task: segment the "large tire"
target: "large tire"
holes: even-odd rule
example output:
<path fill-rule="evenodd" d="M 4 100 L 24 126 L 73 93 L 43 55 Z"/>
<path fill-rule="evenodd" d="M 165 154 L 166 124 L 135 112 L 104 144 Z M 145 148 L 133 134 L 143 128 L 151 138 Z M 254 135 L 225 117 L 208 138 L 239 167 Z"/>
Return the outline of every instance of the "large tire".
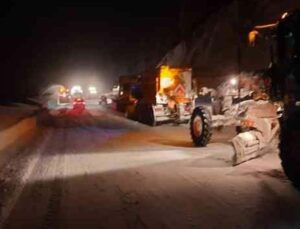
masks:
<path fill-rule="evenodd" d="M 151 126 L 155 126 L 156 124 L 154 115 L 152 107 L 152 105 L 141 102 L 137 102 L 139 103 L 136 106 L 136 115 L 137 121 L 143 124 L 145 124 Z"/>
<path fill-rule="evenodd" d="M 287 117 L 284 117 L 281 123 L 280 143 L 279 145 L 281 162 L 283 169 L 287 176 L 291 181 L 296 188 L 300 189 L 300 144 L 299 140 L 300 138 L 300 122 L 299 118 L 300 112 L 299 110 L 294 112 Z"/>
<path fill-rule="evenodd" d="M 191 117 L 190 126 L 190 132 L 193 142 L 196 146 L 200 146 L 202 147 L 206 146 L 209 142 L 211 138 L 212 133 L 211 132 L 211 120 L 210 116 L 208 112 L 205 108 L 201 107 L 196 107 L 193 112 Z"/>

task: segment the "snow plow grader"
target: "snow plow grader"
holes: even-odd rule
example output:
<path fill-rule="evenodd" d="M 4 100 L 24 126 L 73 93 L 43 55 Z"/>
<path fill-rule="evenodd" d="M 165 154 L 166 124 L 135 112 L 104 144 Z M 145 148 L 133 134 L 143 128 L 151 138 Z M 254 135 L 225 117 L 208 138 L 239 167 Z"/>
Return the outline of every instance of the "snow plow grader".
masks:
<path fill-rule="evenodd" d="M 190 125 L 190 131 L 193 142 L 197 146 L 206 146 L 209 142 L 212 135 L 213 129 L 221 129 L 225 126 L 235 126 L 238 135 L 231 140 L 235 150 L 235 156 L 233 159 L 233 164 L 238 164 L 257 156 L 261 149 L 265 147 L 270 141 L 272 141 L 278 132 L 279 128 L 278 116 L 277 112 L 278 108 L 269 101 L 269 97 L 267 93 L 267 85 L 263 82 L 258 82 L 266 80 L 253 74 L 244 74 L 240 75 L 239 84 L 236 79 L 232 79 L 227 82 L 225 82 L 216 89 L 204 89 L 195 101 L 195 108 L 192 114 Z M 261 87 L 255 85 L 265 85 Z"/>
<path fill-rule="evenodd" d="M 242 99 L 241 92 L 238 92 L 239 103 L 230 102 L 232 107 L 236 107 L 236 111 L 230 113 L 223 108 L 221 113 L 223 117 L 217 117 L 216 106 L 212 102 L 204 104 L 199 101 L 196 105 L 192 115 L 190 124 L 191 136 L 195 145 L 200 146 L 206 146 L 210 140 L 212 127 L 218 127 L 221 120 L 222 125 L 226 125 L 227 118 L 235 120 L 238 124 L 237 125 L 238 134 L 232 141 L 235 151 L 235 156 L 233 164 L 237 164 L 255 157 L 259 156 L 259 151 L 269 143 L 279 130 L 279 150 L 283 168 L 287 176 L 297 188 L 300 188 L 300 84 L 300 11 L 298 10 L 290 14 L 284 13 L 280 19 L 275 23 L 261 26 L 256 26 L 249 34 L 249 41 L 251 46 L 255 46 L 256 38 L 261 37 L 266 38 L 270 45 L 271 55 L 271 63 L 269 68 L 265 71 L 265 75 L 270 79 L 270 86 L 269 90 L 270 100 L 265 96 L 252 97 L 251 99 Z M 274 104 L 282 104 L 282 115 L 278 114 L 279 107 Z M 232 95 L 230 100 L 234 102 L 236 95 Z M 226 96 L 221 101 L 225 105 Z M 242 82 L 238 82 L 239 87 Z M 237 90 L 241 90 L 240 86 Z"/>

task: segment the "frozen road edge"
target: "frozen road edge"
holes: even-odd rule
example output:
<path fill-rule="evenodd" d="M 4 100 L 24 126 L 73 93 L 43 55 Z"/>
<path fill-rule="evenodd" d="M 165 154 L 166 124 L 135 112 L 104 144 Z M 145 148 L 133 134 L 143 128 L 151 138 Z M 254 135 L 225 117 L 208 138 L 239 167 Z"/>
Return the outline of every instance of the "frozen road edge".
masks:
<path fill-rule="evenodd" d="M 0 131 L 0 152 L 2 151 L 9 146 L 15 143 L 18 139 L 32 131 L 35 131 L 37 127 L 36 117 L 32 117 L 30 118 L 26 118 L 22 120 L 16 124 L 9 128 L 4 130 Z"/>

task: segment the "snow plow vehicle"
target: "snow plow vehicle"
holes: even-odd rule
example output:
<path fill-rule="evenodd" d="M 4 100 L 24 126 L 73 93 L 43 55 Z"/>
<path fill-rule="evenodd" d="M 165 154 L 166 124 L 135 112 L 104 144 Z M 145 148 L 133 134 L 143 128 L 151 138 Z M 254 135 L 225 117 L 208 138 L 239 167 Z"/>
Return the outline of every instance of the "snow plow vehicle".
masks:
<path fill-rule="evenodd" d="M 262 77 L 257 75 L 242 73 L 239 78 L 239 83 L 236 77 L 226 81 L 216 89 L 209 89 L 205 88 L 195 100 L 195 108 L 192 114 L 190 124 L 190 129 L 191 137 L 195 145 L 205 147 L 209 142 L 212 135 L 213 129 L 221 129 L 225 126 L 235 126 L 238 135 L 231 140 L 235 150 L 235 156 L 232 161 L 234 165 L 241 163 L 249 159 L 256 157 L 258 152 L 270 142 L 278 132 L 279 126 L 277 112 L 277 107 L 270 103 L 267 92 L 267 88 Z M 258 87 L 255 85 L 263 85 Z"/>
<path fill-rule="evenodd" d="M 254 146 L 258 144 L 262 146 L 269 144 L 271 138 L 279 127 L 276 123 L 276 119 L 274 115 L 274 110 L 270 105 L 275 103 L 282 104 L 283 112 L 279 119 L 280 124 L 279 145 L 280 157 L 282 162 L 282 166 L 287 176 L 296 187 L 300 188 L 300 111 L 300 11 L 297 10 L 291 13 L 284 13 L 276 23 L 265 25 L 256 26 L 249 34 L 249 41 L 251 46 L 255 46 L 256 37 L 261 37 L 266 38 L 270 45 L 271 55 L 271 63 L 269 68 L 265 71 L 266 75 L 270 77 L 271 82 L 270 89 L 270 101 L 272 101 L 268 107 L 258 107 L 255 109 L 247 109 L 250 113 L 249 117 L 255 117 L 255 119 L 247 119 L 247 115 L 244 123 L 251 129 L 240 134 L 233 139 L 233 143 L 236 152 L 236 156 L 241 158 L 236 160 L 237 164 L 248 159 L 253 156 L 245 154 L 247 149 L 257 155 L 258 147 Z M 196 145 L 205 146 L 209 141 L 211 134 L 212 120 L 211 115 L 204 106 L 196 106 L 191 119 L 191 131 L 193 140 Z"/>
<path fill-rule="evenodd" d="M 249 41 L 252 46 L 255 46 L 256 36 L 262 37 L 269 42 L 271 53 L 271 65 L 267 72 L 271 79 L 271 97 L 274 102 L 283 104 L 283 113 L 280 119 L 281 129 L 280 131 L 279 144 L 280 157 L 282 166 L 287 176 L 298 189 L 300 188 L 300 152 L 299 154 L 300 144 L 299 142 L 300 138 L 300 86 L 300 10 L 296 10 L 289 14 L 288 12 L 284 13 L 278 21 L 272 24 L 256 26 L 249 34 Z"/>
<path fill-rule="evenodd" d="M 69 91 L 69 89 L 63 86 L 61 86 L 58 91 L 58 100 L 57 104 L 60 105 L 68 104 L 71 103 L 71 97 Z"/>
<path fill-rule="evenodd" d="M 153 70 L 144 72 L 138 75 L 122 76 L 119 79 L 119 95 L 116 101 L 117 110 L 125 114 L 126 117 L 151 126 L 165 122 L 175 122 L 177 123 L 188 122 L 191 116 L 192 108 L 192 78 L 191 69 L 187 68 L 172 68 L 168 66 L 161 66 L 161 67 Z"/>
<path fill-rule="evenodd" d="M 272 93 L 275 100 L 284 102 L 284 110 L 282 118 L 280 119 L 281 127 L 279 148 L 280 150 L 280 157 L 282 161 L 282 166 L 287 176 L 294 184 L 298 188 L 300 188 L 300 137 L 300 11 L 298 10 L 290 14 L 287 13 L 283 14 L 281 19 L 274 26 L 271 30 L 276 42 L 276 58 L 273 57 L 272 66 L 270 70 L 270 75 L 272 79 Z"/>

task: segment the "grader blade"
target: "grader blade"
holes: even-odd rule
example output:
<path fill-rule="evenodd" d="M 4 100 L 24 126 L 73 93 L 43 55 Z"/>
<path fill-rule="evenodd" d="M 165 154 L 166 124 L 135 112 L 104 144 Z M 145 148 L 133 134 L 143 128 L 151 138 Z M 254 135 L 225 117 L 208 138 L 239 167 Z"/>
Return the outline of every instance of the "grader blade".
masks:
<path fill-rule="evenodd" d="M 251 130 L 239 134 L 232 139 L 232 142 L 234 149 L 233 165 L 237 165 L 239 164 L 260 156 L 263 154 L 263 149 L 272 142 L 275 137 L 276 139 L 279 128 L 279 124 L 276 111 L 276 107 L 270 103 L 256 103 L 248 108 L 244 122 L 247 123 L 247 127 Z"/>

